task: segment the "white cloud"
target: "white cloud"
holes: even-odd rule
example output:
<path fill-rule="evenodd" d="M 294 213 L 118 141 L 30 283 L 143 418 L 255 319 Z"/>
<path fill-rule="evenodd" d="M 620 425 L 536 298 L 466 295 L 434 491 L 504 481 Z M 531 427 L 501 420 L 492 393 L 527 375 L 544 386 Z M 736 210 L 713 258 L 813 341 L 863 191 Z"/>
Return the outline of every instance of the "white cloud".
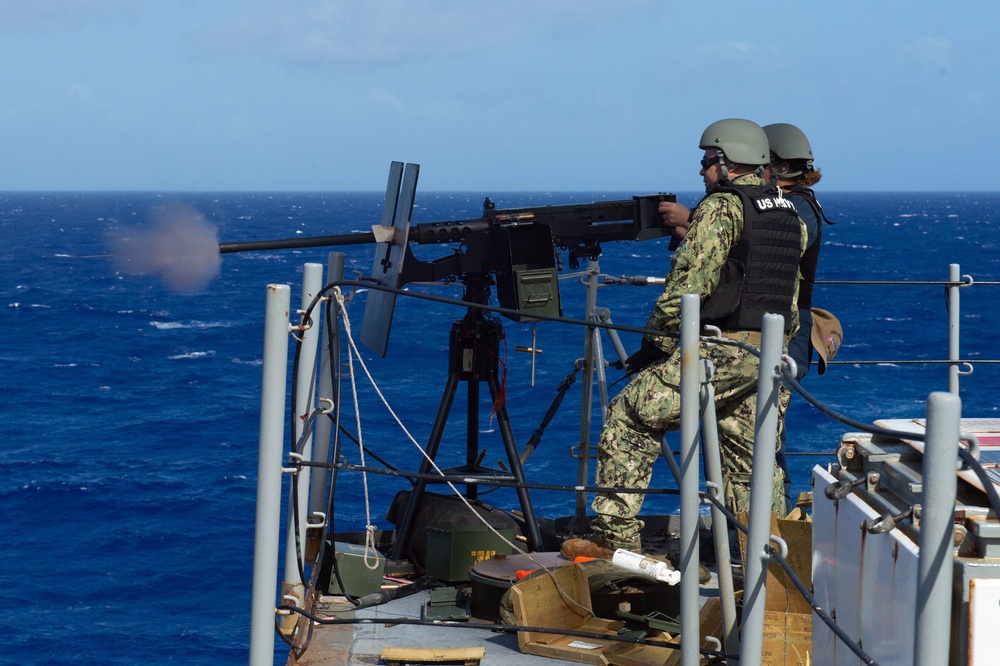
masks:
<path fill-rule="evenodd" d="M 779 52 L 774 46 L 762 46 L 744 41 L 731 41 L 714 43 L 710 41 L 701 46 L 701 52 L 707 56 L 713 56 L 717 58 L 732 58 L 737 59 L 751 57 L 759 58 L 768 57 L 776 57 Z M 766 61 L 761 61 L 762 66 Z"/>
<path fill-rule="evenodd" d="M 598 26 L 644 7 L 656 5 L 650 0 L 558 0 L 547 2 L 512 0 L 501 3 L 482 3 L 463 0 L 271 0 L 263 9 L 236 14 L 226 22 L 199 33 L 198 46 L 208 56 L 225 56 L 253 52 L 267 59 L 305 65 L 326 66 L 341 64 L 381 64 L 463 53 L 557 33 L 563 28 L 589 24 Z"/>
<path fill-rule="evenodd" d="M 396 95 L 389 91 L 380 87 L 371 89 L 370 94 L 375 101 L 381 105 L 388 106 L 398 110 L 404 110 L 406 107 L 405 103 Z"/>
<path fill-rule="evenodd" d="M 102 108 L 103 104 L 99 100 L 90 86 L 85 83 L 79 81 L 70 85 L 67 89 L 67 96 L 71 99 L 76 101 L 87 108 L 96 109 Z"/>
<path fill-rule="evenodd" d="M 941 75 L 949 73 L 953 68 L 953 54 L 952 45 L 949 39 L 945 38 L 926 37 L 917 41 L 906 44 L 901 47 L 899 61 L 903 69 L 914 71 L 924 75 L 932 74 Z"/>
<path fill-rule="evenodd" d="M 0 31 L 30 30 L 41 31 L 57 31 L 75 28 L 91 21 L 103 19 L 109 16 L 134 17 L 140 12 L 137 0 L 0 0 Z"/>

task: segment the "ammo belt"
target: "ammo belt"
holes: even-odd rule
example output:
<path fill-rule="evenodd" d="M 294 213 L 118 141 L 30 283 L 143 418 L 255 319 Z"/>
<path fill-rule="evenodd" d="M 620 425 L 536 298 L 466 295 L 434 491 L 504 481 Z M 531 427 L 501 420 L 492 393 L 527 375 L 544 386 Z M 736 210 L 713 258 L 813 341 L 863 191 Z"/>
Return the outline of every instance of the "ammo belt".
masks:
<path fill-rule="evenodd" d="M 739 342 L 745 342 L 751 345 L 760 346 L 761 342 L 761 331 L 721 331 L 721 337 L 733 340 Z"/>

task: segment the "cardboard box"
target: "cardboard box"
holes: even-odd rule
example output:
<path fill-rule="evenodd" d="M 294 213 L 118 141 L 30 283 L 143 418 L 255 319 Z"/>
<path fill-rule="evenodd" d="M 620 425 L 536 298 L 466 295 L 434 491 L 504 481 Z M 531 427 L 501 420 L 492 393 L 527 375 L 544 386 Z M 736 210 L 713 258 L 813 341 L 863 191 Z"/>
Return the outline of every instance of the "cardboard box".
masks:
<path fill-rule="evenodd" d="M 514 616 L 518 625 L 576 630 L 614 636 L 623 625 L 623 621 L 600 618 L 593 615 L 586 569 L 580 564 L 571 564 L 551 569 L 551 574 L 536 575 L 520 581 L 511 588 Z M 651 630 L 648 639 L 664 641 L 664 646 L 637 645 L 610 640 L 584 638 L 534 631 L 518 632 L 519 647 L 523 653 L 549 657 L 582 663 L 603 665 L 612 664 L 624 666 L 660 666 L 679 663 L 681 653 L 676 647 L 678 638 L 665 632 Z M 721 628 L 720 606 L 717 598 L 709 598 L 702 609 L 702 631 L 719 637 Z"/>
<path fill-rule="evenodd" d="M 761 662 L 762 666 L 804 666 L 812 663 L 812 608 L 799 592 L 780 564 L 773 562 L 768 565 L 766 583 L 764 631 Z M 771 533 L 782 538 L 788 546 L 787 561 L 799 579 L 807 582 L 811 581 L 812 534 L 812 524 L 800 509 L 796 509 L 785 519 L 779 519 L 772 513 Z M 741 550 L 745 553 L 745 535 L 741 534 Z"/>

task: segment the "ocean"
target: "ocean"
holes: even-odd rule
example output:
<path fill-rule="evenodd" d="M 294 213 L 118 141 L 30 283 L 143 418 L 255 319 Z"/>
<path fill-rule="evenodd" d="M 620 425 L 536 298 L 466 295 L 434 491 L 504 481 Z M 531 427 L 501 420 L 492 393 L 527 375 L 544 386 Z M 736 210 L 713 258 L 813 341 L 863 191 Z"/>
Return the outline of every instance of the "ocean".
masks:
<path fill-rule="evenodd" d="M 327 263 L 328 248 L 226 254 L 218 264 L 187 245 L 183 271 L 165 274 L 172 244 L 186 242 L 169 229 L 172 223 L 210 240 L 233 242 L 366 231 L 380 219 L 382 193 L 30 193 L 0 193 L 0 305 L 0 343 L 3 445 L 0 449 L 0 513 L 5 543 L 0 550 L 0 664 L 238 664 L 247 662 L 265 286 L 288 282 L 297 308 L 303 262 Z M 947 389 L 947 355 L 947 323 L 943 284 L 953 263 L 976 284 L 962 291 L 962 358 L 975 362 L 972 373 L 962 377 L 963 414 L 997 418 L 997 357 L 1000 193 L 831 193 L 820 196 L 833 225 L 825 227 L 815 305 L 835 312 L 844 326 L 844 345 L 825 376 L 812 370 L 803 385 L 826 405 L 858 421 L 922 416 L 928 392 Z M 451 306 L 400 298 L 385 360 L 368 352 L 364 359 L 393 407 L 418 439 L 425 437 L 441 398 L 447 371 L 448 329 L 464 312 Z M 583 349 L 583 331 L 557 323 L 518 323 L 504 319 L 507 406 L 519 445 L 534 431 Z M 479 217 L 486 194 L 501 208 L 629 198 L 633 193 L 417 193 L 414 223 Z M 809 490 L 809 468 L 825 461 L 846 428 L 795 397 L 787 421 L 794 491 Z M 575 484 L 576 464 L 567 453 L 579 440 L 579 380 L 524 468 L 530 482 Z M 607 276 L 664 276 L 669 264 L 665 241 L 606 244 L 600 266 Z M 365 444 L 402 469 L 416 469 L 419 456 L 380 407 L 364 421 Z M 598 297 L 616 324 L 642 326 L 658 289 L 609 284 Z M 345 475 L 338 488 L 337 528 L 358 530 L 367 520 L 360 482 Z M 384 528 L 384 507 L 401 482 L 371 475 L 371 520 Z M 547 491 L 535 495 L 536 512 L 545 515 L 572 513 L 573 496 Z M 371 272 L 371 246 L 345 247 L 347 278 Z M 578 279 L 560 283 L 564 315 L 580 318 L 584 304 Z M 514 348 L 531 345 L 533 333 L 540 352 L 532 381 L 530 357 Z M 355 294 L 350 312 L 356 336 L 364 294 Z M 412 289 L 459 298 L 457 285 Z M 497 427 L 483 408 L 484 449 Z M 516 506 L 504 490 L 487 500 L 506 509 Z M 671 498 L 648 501 L 647 511 L 671 510 Z M 440 457 L 464 456 L 464 446 L 444 445 Z M 653 484 L 671 486 L 661 460 Z M 612 394 L 621 387 L 619 370 L 608 370 Z M 465 413 L 457 401 L 448 434 Z M 626 350 L 638 346 L 635 335 L 621 334 Z M 503 457 L 502 449 L 490 448 L 486 464 Z M 699 195 L 681 192 L 679 200 L 692 205 Z M 417 256 L 443 250 L 417 246 Z M 277 664 L 285 653 L 276 641 Z"/>

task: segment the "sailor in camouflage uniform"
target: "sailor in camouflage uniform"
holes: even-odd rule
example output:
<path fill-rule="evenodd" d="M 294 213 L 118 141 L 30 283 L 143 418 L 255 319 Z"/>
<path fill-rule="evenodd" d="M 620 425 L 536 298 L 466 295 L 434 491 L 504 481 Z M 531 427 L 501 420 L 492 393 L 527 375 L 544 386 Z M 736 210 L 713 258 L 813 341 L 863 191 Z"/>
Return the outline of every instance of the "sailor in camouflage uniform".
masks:
<path fill-rule="evenodd" d="M 763 312 L 784 314 L 788 336 L 797 328 L 797 314 L 793 305 L 797 295 L 799 258 L 802 251 L 801 223 L 793 211 L 757 211 L 754 201 L 783 205 L 778 194 L 761 176 L 763 166 L 769 163 L 768 139 L 761 128 L 749 120 L 729 119 L 714 123 L 704 132 L 700 145 L 705 151 L 701 171 L 708 194 L 693 211 L 690 227 L 672 258 L 666 285 L 645 327 L 679 334 L 681 295 L 694 292 L 702 298 L 702 323 L 719 326 L 724 337 L 759 347 Z M 659 349 L 658 359 L 640 371 L 612 402 L 598 444 L 596 482 L 599 486 L 629 489 L 647 489 L 665 432 L 679 428 L 681 354 L 677 337 L 646 337 L 642 345 Z M 725 503 L 733 511 L 748 510 L 759 357 L 740 347 L 726 344 L 700 345 L 700 356 L 712 362 L 719 438 L 722 453 Z M 597 515 L 591 525 L 592 539 L 570 539 L 561 546 L 564 556 L 610 557 L 618 547 L 639 552 L 642 522 L 638 517 L 644 494 L 610 492 L 597 493 L 592 505 Z M 773 506 L 783 516 L 783 474 L 775 467 Z M 745 272 L 741 281 L 729 280 L 735 260 Z M 779 421 L 788 402 L 786 394 L 779 408 Z M 761 271 L 761 262 L 767 262 L 767 271 Z"/>

